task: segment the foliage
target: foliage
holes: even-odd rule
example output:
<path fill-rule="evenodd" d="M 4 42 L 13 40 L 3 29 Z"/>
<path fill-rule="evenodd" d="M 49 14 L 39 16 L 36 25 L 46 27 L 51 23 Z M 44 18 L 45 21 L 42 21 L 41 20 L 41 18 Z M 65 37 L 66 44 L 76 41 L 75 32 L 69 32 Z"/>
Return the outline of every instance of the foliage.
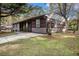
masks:
<path fill-rule="evenodd" d="M 77 25 L 77 21 L 75 20 L 73 20 L 69 22 L 69 28 L 71 28 L 71 30 L 76 31 L 78 30 L 77 26 L 78 27 Z"/>
<path fill-rule="evenodd" d="M 35 7 L 30 4 L 20 3 L 5 3 L 7 4 L 2 3 L 1 6 L 1 17 L 6 17 L 7 16 L 19 14 L 24 14 L 22 13 L 26 14 L 24 13 L 29 13 L 30 11 L 35 10 L 37 9 L 38 11 L 39 7 Z"/>

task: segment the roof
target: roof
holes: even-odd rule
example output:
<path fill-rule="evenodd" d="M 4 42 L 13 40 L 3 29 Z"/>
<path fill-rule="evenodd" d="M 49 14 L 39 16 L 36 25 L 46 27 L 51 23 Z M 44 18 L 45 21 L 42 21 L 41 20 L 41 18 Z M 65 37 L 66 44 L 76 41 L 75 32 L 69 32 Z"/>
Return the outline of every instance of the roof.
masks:
<path fill-rule="evenodd" d="M 42 14 L 44 15 L 40 15 L 34 16 L 24 17 L 24 19 L 23 19 L 13 22 L 13 24 L 16 23 L 23 22 L 21 21 L 26 21 L 30 19 L 40 17 L 45 15 L 47 14 Z M 22 18 L 23 18 L 23 17 L 22 17 Z"/>
<path fill-rule="evenodd" d="M 20 18 L 21 19 L 16 21 L 12 24 L 18 23 L 24 21 L 26 21 L 30 19 L 40 17 L 46 15 L 46 16 L 51 14 L 44 14 L 35 16 L 30 16 L 26 17 L 28 16 Z M 56 20 L 57 21 L 62 21 L 63 18 L 61 18 L 63 17 L 56 14 L 55 14 L 51 16 L 53 17 L 52 18 Z"/>

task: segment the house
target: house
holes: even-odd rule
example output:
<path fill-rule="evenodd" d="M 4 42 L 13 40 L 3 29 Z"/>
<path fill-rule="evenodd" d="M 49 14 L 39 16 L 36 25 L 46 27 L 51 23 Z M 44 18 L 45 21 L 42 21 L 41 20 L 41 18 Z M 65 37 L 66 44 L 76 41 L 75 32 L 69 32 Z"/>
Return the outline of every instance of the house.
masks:
<path fill-rule="evenodd" d="M 47 15 L 45 13 L 44 15 L 36 16 L 32 17 L 34 16 L 30 17 L 28 17 L 24 20 L 15 22 L 14 24 L 13 22 L 13 31 L 17 31 L 24 32 L 22 31 L 27 32 L 33 32 L 42 33 L 46 33 L 47 31 L 46 32 L 47 27 L 46 23 L 47 25 Z M 51 18 L 52 19 L 51 24 L 52 32 L 56 32 L 56 24 L 59 28 L 59 21 L 56 20 L 55 22 L 55 19 Z M 58 17 L 58 19 L 59 19 L 59 18 Z"/>

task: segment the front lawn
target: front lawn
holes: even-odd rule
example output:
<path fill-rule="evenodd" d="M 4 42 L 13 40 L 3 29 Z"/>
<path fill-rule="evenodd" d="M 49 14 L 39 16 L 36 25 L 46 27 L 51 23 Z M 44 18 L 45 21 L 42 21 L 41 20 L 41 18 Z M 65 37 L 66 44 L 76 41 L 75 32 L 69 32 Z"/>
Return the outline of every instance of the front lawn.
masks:
<path fill-rule="evenodd" d="M 33 37 L 31 38 L 18 40 L 16 41 L 3 44 L 0 45 L 0 55 L 18 55 L 33 56 L 41 56 L 39 55 L 44 56 L 58 56 L 56 55 L 61 56 L 70 56 L 71 54 L 71 56 L 75 55 L 73 56 L 77 55 L 78 57 L 79 53 L 79 36 L 71 35 L 69 37 L 68 33 L 67 35 L 63 34 L 54 34 L 56 35 L 49 36 L 45 35 L 43 36 Z"/>

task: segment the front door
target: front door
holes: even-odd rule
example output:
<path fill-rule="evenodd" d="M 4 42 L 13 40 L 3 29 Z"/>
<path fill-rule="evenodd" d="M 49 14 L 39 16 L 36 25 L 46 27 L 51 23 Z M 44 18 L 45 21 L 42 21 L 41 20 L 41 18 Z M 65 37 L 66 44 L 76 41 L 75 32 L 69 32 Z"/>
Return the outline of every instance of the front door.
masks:
<path fill-rule="evenodd" d="M 20 31 L 24 31 L 25 33 L 26 29 L 26 22 L 21 22 L 20 25 Z"/>

